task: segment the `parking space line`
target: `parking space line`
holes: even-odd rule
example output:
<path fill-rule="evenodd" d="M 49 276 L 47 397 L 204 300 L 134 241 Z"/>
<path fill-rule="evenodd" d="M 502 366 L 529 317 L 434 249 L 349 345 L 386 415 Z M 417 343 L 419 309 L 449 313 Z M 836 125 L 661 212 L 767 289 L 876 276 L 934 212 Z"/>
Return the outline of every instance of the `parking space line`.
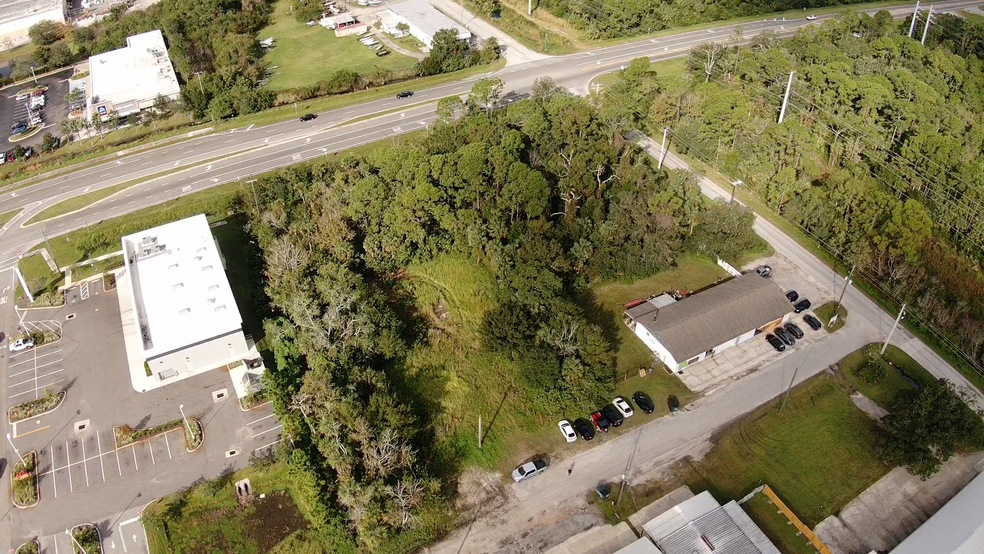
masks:
<path fill-rule="evenodd" d="M 273 431 L 280 429 L 284 426 L 282 424 L 271 428 L 257 433 L 250 437 L 250 439 L 252 439 L 270 432 Z"/>
<path fill-rule="evenodd" d="M 67 463 L 66 468 L 67 466 L 69 476 L 70 492 L 74 492 L 74 487 L 72 482 L 71 473 L 71 467 L 69 451 L 69 442 L 70 441 L 66 440 L 66 459 Z"/>
<path fill-rule="evenodd" d="M 139 468 L 135 452 L 135 445 L 131 445 L 131 449 L 132 451 L 136 470 L 139 471 Z"/>
<path fill-rule="evenodd" d="M 152 460 L 153 465 L 156 465 L 156 461 L 154 455 L 150 439 L 146 443 L 150 452 Z"/>
<path fill-rule="evenodd" d="M 56 349 L 58 350 L 48 351 L 40 355 L 36 355 L 36 358 L 41 358 L 62 352 L 62 349 Z M 8 368 L 27 363 L 29 363 L 36 360 L 33 359 L 29 359 L 24 361 L 8 364 Z"/>
<path fill-rule="evenodd" d="M 270 414 L 270 415 L 263 417 L 251 422 L 247 423 L 247 426 L 251 426 L 254 424 L 269 418 L 274 417 L 275 417 L 275 414 Z"/>
<path fill-rule="evenodd" d="M 57 498 L 57 487 L 56 483 L 57 479 L 54 473 L 54 469 L 56 464 L 54 455 L 53 444 L 50 447 L 51 454 L 52 472 L 51 476 L 54 490 L 54 497 Z"/>
<path fill-rule="evenodd" d="M 278 440 L 265 445 L 254 449 L 254 452 L 268 448 L 277 444 L 280 442 L 279 439 Z"/>
<path fill-rule="evenodd" d="M 9 386 L 8 388 L 12 388 L 32 382 L 32 381 L 36 383 L 40 379 L 64 371 L 64 368 L 45 374 L 39 375 L 35 375 L 35 377 L 26 381 L 20 382 Z"/>
<path fill-rule="evenodd" d="M 167 448 L 169 459 L 173 459 L 169 445 L 169 442 L 167 437 L 167 433 L 164 434 L 165 441 Z"/>
<path fill-rule="evenodd" d="M 105 473 L 103 459 L 103 454 L 101 450 L 101 443 L 98 430 L 96 434 L 97 436 L 97 445 L 99 452 L 99 458 L 103 482 L 105 482 Z"/>
<path fill-rule="evenodd" d="M 42 368 L 51 365 L 59 363 L 63 361 L 63 359 L 59 359 L 54 361 L 39 365 L 38 368 Z M 35 370 L 34 369 L 25 370 L 20 372 L 8 375 L 8 379 L 26 373 L 28 373 Z"/>
<path fill-rule="evenodd" d="M 117 459 L 119 475 L 122 476 L 122 472 L 121 467 L 119 456 L 119 448 L 115 450 L 116 459 Z"/>
<path fill-rule="evenodd" d="M 16 397 L 34 392 L 39 389 L 35 388 L 15 394 L 9 396 L 8 399 L 12 399 Z M 62 382 L 66 379 L 63 378 L 45 385 L 45 387 L 39 387 L 42 388 L 49 387 Z"/>
<path fill-rule="evenodd" d="M 89 486 L 89 478 L 87 470 L 86 456 L 85 455 L 84 440 L 81 441 L 83 467 L 86 480 L 86 485 L 88 489 Z"/>

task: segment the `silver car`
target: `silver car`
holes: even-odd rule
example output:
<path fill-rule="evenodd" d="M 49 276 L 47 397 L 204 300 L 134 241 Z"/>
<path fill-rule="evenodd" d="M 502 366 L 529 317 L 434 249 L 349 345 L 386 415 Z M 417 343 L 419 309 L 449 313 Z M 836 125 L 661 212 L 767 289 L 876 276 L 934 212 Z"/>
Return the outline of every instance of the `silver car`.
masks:
<path fill-rule="evenodd" d="M 33 339 L 26 337 L 22 337 L 17 339 L 10 343 L 9 348 L 10 352 L 18 352 L 26 350 L 33 347 L 34 343 Z"/>
<path fill-rule="evenodd" d="M 542 473 L 546 470 L 549 465 L 547 461 L 541 458 L 536 458 L 536 459 L 521 465 L 514 469 L 512 476 L 514 482 L 520 482 Z"/>

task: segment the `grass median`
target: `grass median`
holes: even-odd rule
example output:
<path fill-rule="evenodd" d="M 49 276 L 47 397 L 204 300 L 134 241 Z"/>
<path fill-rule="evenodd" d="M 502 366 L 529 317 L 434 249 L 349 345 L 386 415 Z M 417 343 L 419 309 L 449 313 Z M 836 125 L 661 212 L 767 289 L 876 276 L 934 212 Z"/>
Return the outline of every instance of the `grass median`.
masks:
<path fill-rule="evenodd" d="M 106 198 L 137 183 L 133 181 L 100 189 L 73 197 L 54 204 L 37 213 L 28 220 L 24 225 L 28 225 L 62 216 L 82 209 L 98 201 Z"/>
<path fill-rule="evenodd" d="M 17 209 L 2 213 L 0 213 L 0 226 L 4 225 L 19 213 L 23 210 L 22 207 L 21 209 Z"/>

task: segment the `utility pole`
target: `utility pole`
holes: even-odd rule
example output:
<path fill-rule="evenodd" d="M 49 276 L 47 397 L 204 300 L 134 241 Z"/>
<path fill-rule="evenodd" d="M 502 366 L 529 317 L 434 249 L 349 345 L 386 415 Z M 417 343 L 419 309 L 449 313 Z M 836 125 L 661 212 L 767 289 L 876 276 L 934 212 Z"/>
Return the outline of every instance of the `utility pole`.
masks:
<path fill-rule="evenodd" d="M 478 421 L 478 445 L 481 450 L 482 444 L 482 417 L 480 413 Z"/>
<path fill-rule="evenodd" d="M 735 198 L 737 187 L 744 184 L 742 180 L 738 179 L 732 181 L 733 189 L 730 200 L 729 199 L 729 204 L 733 204 Z"/>
<path fill-rule="evenodd" d="M 30 68 L 35 86 L 39 85 L 38 84 L 34 69 L 33 64 Z"/>
<path fill-rule="evenodd" d="M 532 0 L 528 0 L 528 15 L 532 15 Z"/>
<path fill-rule="evenodd" d="M 663 130 L 663 136 L 662 140 L 661 151 L 658 163 L 658 169 L 661 169 L 664 162 L 667 151 L 667 136 L 670 129 L 665 127 Z"/>
<path fill-rule="evenodd" d="M 904 318 L 904 314 L 907 306 L 906 303 L 903 303 L 899 313 L 887 337 L 886 338 L 879 355 L 884 355 L 884 354 L 891 339 L 900 321 Z"/>
<path fill-rule="evenodd" d="M 784 119 L 787 109 L 793 80 L 794 72 L 791 71 L 788 81 L 787 86 L 778 120 L 778 123 L 782 123 Z"/>
<path fill-rule="evenodd" d="M 42 235 L 48 251 L 51 256 L 53 262 L 55 263 L 56 267 L 58 266 L 53 250 L 50 245 L 46 236 L 45 230 L 42 228 Z"/>
<path fill-rule="evenodd" d="M 931 5 L 927 15 L 924 30 L 921 41 L 921 44 L 925 45 L 925 42 L 930 24 L 933 10 L 933 5 Z"/>
<path fill-rule="evenodd" d="M 916 20 L 918 16 L 919 10 L 919 1 L 917 1 L 911 20 L 909 29 L 908 33 L 908 37 L 911 38 L 913 34 Z"/>
<path fill-rule="evenodd" d="M 794 372 L 786 391 L 783 399 L 781 403 L 778 412 L 780 416 L 789 397 L 792 387 L 795 382 L 795 379 L 798 372 L 799 366 L 797 366 Z"/>
<path fill-rule="evenodd" d="M 852 267 L 849 273 L 845 278 L 845 283 L 839 298 L 835 306 L 834 314 L 833 315 L 827 324 L 828 327 L 838 320 L 839 316 L 839 311 L 844 294 L 845 295 L 847 288 L 852 282 L 852 275 L 856 268 L 856 264 L 851 266 Z"/>
<path fill-rule="evenodd" d="M 254 208 L 258 214 L 259 213 L 257 196 L 254 183 L 256 182 L 256 179 L 252 179 L 250 174 L 249 178 L 246 182 L 251 185 L 253 195 L 254 203 Z"/>

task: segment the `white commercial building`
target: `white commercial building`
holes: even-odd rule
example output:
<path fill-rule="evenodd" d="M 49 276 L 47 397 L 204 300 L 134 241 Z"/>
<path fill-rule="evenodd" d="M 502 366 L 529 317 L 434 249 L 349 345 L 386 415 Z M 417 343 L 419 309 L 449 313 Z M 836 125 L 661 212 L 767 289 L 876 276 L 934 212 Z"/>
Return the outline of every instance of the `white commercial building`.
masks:
<path fill-rule="evenodd" d="M 223 262 L 205 215 L 192 217 L 122 237 L 124 265 L 117 278 L 127 355 L 132 373 L 149 374 L 132 376 L 136 390 L 150 390 L 177 378 L 194 375 L 223 366 L 240 366 L 250 357 L 251 349 L 242 329 L 242 319 L 224 270 Z"/>
<path fill-rule="evenodd" d="M 95 113 L 103 117 L 114 111 L 121 117 L 151 107 L 158 95 L 177 100 L 181 91 L 160 29 L 128 37 L 126 47 L 90 57 L 89 62 L 88 104 L 89 116 Z"/>
<path fill-rule="evenodd" d="M 984 473 L 974 478 L 970 483 L 893 550 L 890 554 L 979 554 L 984 552 Z"/>
<path fill-rule="evenodd" d="M 45 20 L 49 20 L 59 23 L 65 23 L 65 7 L 64 0 L 2 0 L 0 4 L 0 50 L 6 50 L 29 42 L 28 31 L 31 26 Z"/>
<path fill-rule="evenodd" d="M 425 44 L 428 48 L 432 47 L 434 35 L 440 30 L 449 29 L 456 31 L 459 39 L 466 40 L 471 39 L 472 33 L 451 19 L 423 0 L 408 0 L 408 1 L 390 4 L 387 10 L 380 12 L 380 20 L 385 32 L 396 35 L 402 34 L 395 26 L 401 22 L 407 24 L 410 34 Z"/>

